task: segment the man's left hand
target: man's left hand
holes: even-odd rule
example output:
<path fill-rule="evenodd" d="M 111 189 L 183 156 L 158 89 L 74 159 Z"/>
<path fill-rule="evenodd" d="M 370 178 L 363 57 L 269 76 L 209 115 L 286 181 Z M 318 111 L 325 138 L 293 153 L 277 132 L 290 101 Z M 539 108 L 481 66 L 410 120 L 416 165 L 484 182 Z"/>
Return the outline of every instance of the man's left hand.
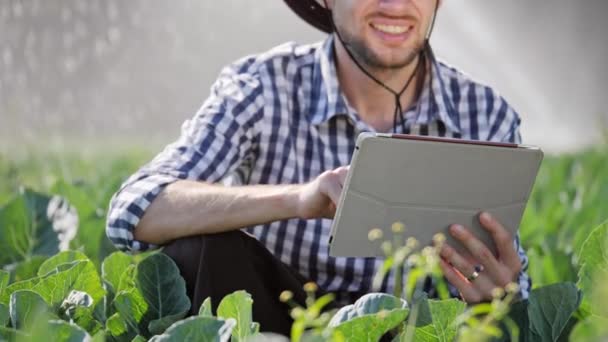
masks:
<path fill-rule="evenodd" d="M 480 216 L 480 223 L 491 235 L 497 248 L 498 256 L 494 255 L 487 246 L 461 225 L 451 225 L 450 234 L 464 245 L 474 260 L 467 259 L 446 243 L 442 246 L 440 265 L 447 280 L 459 290 L 463 300 L 469 303 L 476 303 L 492 299 L 492 291 L 496 288 L 503 288 L 509 283 L 516 281 L 521 270 L 522 264 L 513 242 L 513 236 L 505 229 L 503 225 L 485 211 Z"/>

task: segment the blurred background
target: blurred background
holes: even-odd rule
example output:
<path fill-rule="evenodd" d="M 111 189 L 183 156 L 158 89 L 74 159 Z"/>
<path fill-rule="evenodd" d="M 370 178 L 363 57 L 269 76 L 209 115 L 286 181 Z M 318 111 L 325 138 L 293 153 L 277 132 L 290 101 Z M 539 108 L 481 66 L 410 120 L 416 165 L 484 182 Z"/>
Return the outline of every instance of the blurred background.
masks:
<path fill-rule="evenodd" d="M 34 146 L 139 146 L 156 151 L 177 137 L 183 120 L 193 115 L 208 95 L 209 88 L 222 66 L 244 55 L 261 52 L 289 40 L 305 43 L 321 40 L 324 36 L 296 18 L 280 0 L 181 0 L 177 1 L 143 0 L 0 0 L 0 152 L 7 153 Z M 608 83 L 607 51 L 608 0 L 485 1 L 481 0 L 445 0 L 432 42 L 440 58 L 460 68 L 473 77 L 498 89 L 520 113 L 523 119 L 522 132 L 525 143 L 537 145 L 551 153 L 579 150 L 600 141 L 608 123 L 608 114 L 603 86 Z"/>

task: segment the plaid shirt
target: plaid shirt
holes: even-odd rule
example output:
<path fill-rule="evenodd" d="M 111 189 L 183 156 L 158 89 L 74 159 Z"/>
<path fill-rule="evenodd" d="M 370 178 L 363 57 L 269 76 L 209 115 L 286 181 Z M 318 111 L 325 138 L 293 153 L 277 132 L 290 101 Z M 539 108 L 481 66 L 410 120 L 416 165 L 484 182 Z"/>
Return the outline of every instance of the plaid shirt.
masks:
<path fill-rule="evenodd" d="M 176 181 L 186 179 L 233 185 L 256 184 L 292 184 L 309 182 L 325 171 L 349 164 L 358 134 L 362 132 L 375 132 L 374 128 L 365 123 L 347 102 L 340 89 L 336 72 L 332 36 L 324 42 L 311 45 L 285 44 L 262 54 L 247 57 L 223 69 L 208 98 L 194 117 L 183 124 L 180 138 L 165 149 L 126 181 L 111 200 L 107 223 L 107 235 L 120 250 L 141 251 L 157 247 L 134 239 L 133 231 L 149 205 L 165 186 Z M 433 62 L 432 77 L 426 83 L 417 102 L 405 112 L 405 132 L 399 124 L 396 133 L 403 133 L 502 142 L 520 143 L 518 114 L 492 89 L 473 81 L 455 69 L 439 62 Z M 372 258 L 335 258 L 329 256 L 328 247 L 331 219 L 302 220 L 297 218 L 246 228 L 278 258 L 327 290 L 336 293 L 339 302 L 351 301 L 364 292 L 369 292 L 373 277 L 383 260 Z M 516 237 L 514 242 L 524 266 L 519 278 L 522 297 L 527 298 L 531 282 L 526 273 L 527 258 Z M 391 292 L 394 284 L 394 275 L 390 273 L 381 290 Z"/>

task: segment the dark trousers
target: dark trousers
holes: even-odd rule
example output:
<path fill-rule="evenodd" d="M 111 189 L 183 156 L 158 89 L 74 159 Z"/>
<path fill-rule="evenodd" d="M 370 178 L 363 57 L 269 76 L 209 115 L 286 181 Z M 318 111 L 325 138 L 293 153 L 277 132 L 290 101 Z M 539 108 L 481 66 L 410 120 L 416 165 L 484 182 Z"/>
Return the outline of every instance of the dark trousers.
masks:
<path fill-rule="evenodd" d="M 245 290 L 253 296 L 253 320 L 260 323 L 261 330 L 275 332 L 289 337 L 292 321 L 287 304 L 280 302 L 279 297 L 282 291 L 289 290 L 293 292 L 295 301 L 303 306 L 306 296 L 302 286 L 307 281 L 294 270 L 276 258 L 255 238 L 241 231 L 233 231 L 224 233 L 183 238 L 175 241 L 164 247 L 163 252 L 174 260 L 186 282 L 187 293 L 192 303 L 190 314 L 196 315 L 201 304 L 207 297 L 211 298 L 214 314 L 223 297 L 237 290 Z"/>

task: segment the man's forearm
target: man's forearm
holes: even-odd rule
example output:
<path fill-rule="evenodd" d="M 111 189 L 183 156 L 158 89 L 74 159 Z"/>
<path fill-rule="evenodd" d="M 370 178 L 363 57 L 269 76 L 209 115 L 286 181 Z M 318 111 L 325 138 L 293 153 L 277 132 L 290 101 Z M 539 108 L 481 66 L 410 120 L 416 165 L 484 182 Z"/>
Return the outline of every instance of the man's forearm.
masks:
<path fill-rule="evenodd" d="M 137 240 L 155 244 L 163 244 L 177 238 L 201 234 L 217 233 L 275 221 L 298 217 L 297 205 L 298 201 L 297 185 L 268 185 L 233 187 L 228 187 L 192 181 L 178 181 L 166 187 L 156 198 L 147 209 L 139 224 L 135 228 L 134 235 Z"/>

